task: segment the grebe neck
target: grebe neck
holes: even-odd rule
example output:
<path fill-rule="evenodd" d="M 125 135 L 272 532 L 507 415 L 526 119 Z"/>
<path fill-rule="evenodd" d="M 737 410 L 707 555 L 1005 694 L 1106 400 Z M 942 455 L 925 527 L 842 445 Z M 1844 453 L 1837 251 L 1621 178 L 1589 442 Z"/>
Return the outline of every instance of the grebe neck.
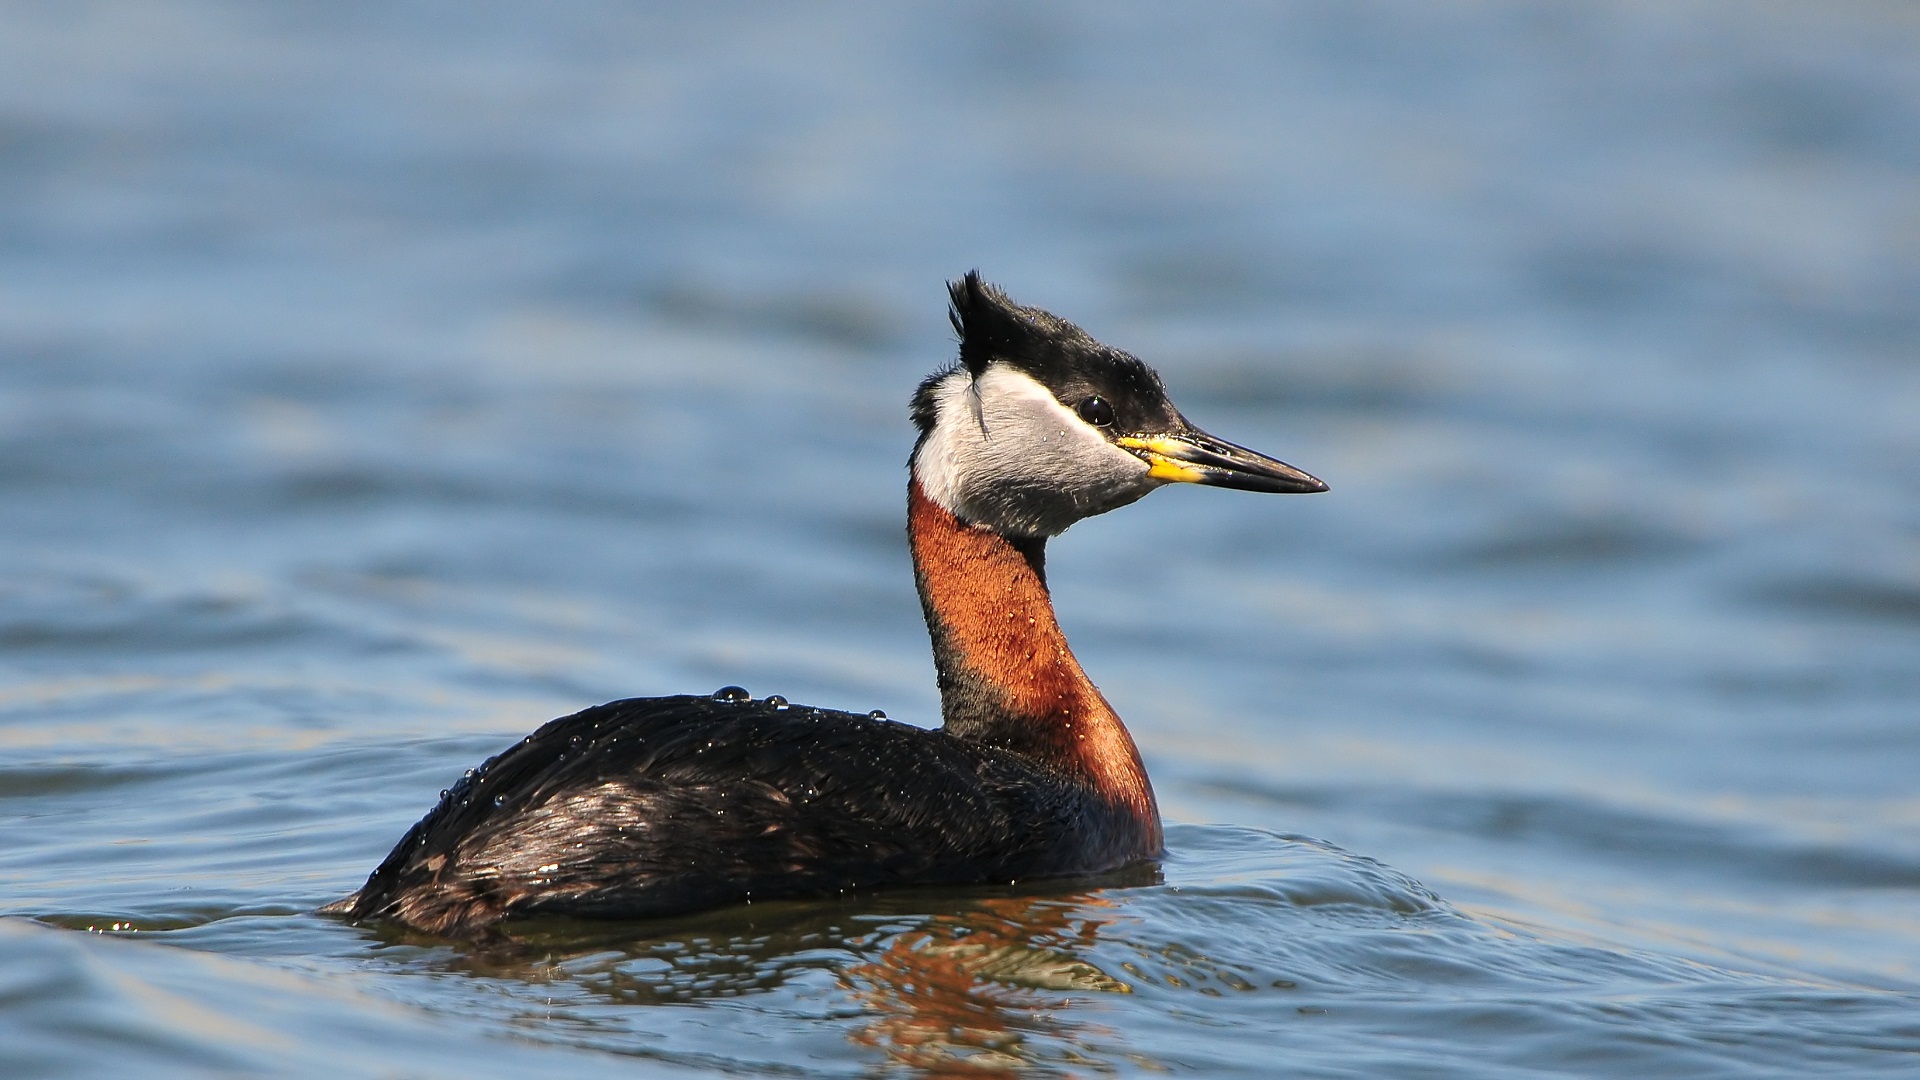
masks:
<path fill-rule="evenodd" d="M 946 731 L 956 737 L 1014 752 L 1091 786 L 1140 825 L 1150 853 L 1159 851 L 1161 831 L 1156 801 L 1138 752 L 1123 723 L 1078 664 L 1056 620 L 1044 578 L 1044 538 L 1011 538 L 988 528 L 967 524 L 928 495 L 916 476 L 909 489 L 909 531 L 917 586 L 930 632 Z"/>

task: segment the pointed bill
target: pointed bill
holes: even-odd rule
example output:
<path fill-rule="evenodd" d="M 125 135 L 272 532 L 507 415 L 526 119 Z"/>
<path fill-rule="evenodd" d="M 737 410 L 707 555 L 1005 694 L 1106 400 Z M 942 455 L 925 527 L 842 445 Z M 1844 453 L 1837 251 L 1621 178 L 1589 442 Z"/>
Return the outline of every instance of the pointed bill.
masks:
<path fill-rule="evenodd" d="M 1197 429 L 1189 428 L 1179 432 L 1115 437 L 1113 443 L 1146 461 L 1150 465 L 1149 477 L 1162 481 L 1191 483 L 1270 493 L 1315 493 L 1329 490 L 1324 482 L 1285 463 L 1209 435 Z"/>

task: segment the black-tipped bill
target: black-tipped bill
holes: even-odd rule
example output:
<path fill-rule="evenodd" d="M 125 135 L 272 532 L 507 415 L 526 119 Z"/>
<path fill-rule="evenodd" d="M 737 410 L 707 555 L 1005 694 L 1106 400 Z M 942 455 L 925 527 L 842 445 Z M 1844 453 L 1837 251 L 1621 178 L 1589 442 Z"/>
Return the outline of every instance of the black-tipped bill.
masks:
<path fill-rule="evenodd" d="M 1190 428 L 1176 433 L 1116 437 L 1114 444 L 1135 454 L 1149 464 L 1151 478 L 1172 482 L 1184 482 L 1270 493 L 1315 493 L 1329 490 L 1324 482 L 1285 463 Z"/>

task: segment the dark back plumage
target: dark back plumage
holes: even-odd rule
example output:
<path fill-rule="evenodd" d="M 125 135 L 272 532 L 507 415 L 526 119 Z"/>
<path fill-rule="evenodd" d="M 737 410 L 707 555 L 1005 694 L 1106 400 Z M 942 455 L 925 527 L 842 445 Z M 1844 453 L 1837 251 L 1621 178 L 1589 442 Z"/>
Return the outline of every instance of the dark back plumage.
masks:
<path fill-rule="evenodd" d="M 1080 870 L 1087 849 L 1101 849 L 1112 812 L 1098 795 L 1013 754 L 911 726 L 833 710 L 681 696 L 617 701 L 553 721 L 461 779 L 397 845 L 360 892 L 329 909 L 355 917 L 386 917 L 439 933 L 469 933 L 510 914 L 542 913 L 641 918 L 754 899 L 818 896 L 888 885 L 1006 881 Z"/>

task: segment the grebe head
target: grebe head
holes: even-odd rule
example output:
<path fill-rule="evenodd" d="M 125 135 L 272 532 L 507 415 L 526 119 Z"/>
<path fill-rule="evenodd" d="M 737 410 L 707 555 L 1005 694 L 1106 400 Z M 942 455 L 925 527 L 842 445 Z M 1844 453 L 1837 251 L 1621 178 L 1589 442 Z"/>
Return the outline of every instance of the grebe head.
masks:
<path fill-rule="evenodd" d="M 1287 464 L 1211 436 L 1189 424 L 1169 400 L 1157 374 L 1137 357 L 1097 342 L 1078 327 L 1041 310 L 1016 304 L 974 272 L 950 284 L 952 322 L 961 339 L 959 362 L 922 382 L 911 408 L 920 436 L 912 457 L 913 474 L 928 497 L 967 522 L 1015 537 L 1051 537 L 1081 519 L 1131 503 L 1165 482 L 1188 482 L 1266 492 L 1321 492 L 1325 483 Z"/>

